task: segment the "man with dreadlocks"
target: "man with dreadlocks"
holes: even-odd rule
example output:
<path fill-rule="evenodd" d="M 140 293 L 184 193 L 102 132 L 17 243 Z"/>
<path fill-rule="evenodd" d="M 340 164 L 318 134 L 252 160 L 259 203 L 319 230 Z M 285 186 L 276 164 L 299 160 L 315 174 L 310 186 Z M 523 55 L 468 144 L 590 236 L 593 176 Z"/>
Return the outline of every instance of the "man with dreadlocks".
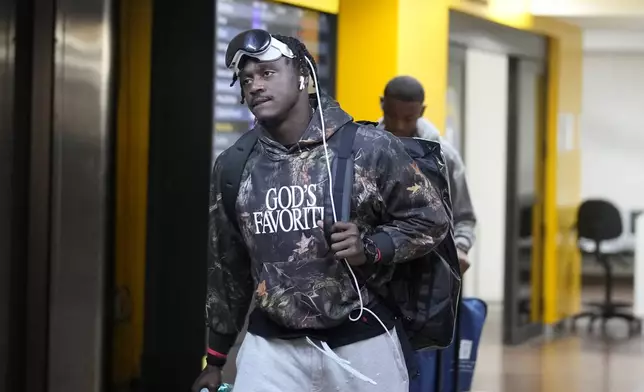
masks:
<path fill-rule="evenodd" d="M 449 232 L 449 217 L 435 189 L 420 172 L 397 137 L 372 127 L 358 126 L 336 101 L 318 90 L 315 61 L 302 43 L 294 38 L 270 34 L 260 29 L 241 32 L 229 43 L 225 64 L 234 71 L 233 82 L 240 81 L 242 99 L 257 119 L 256 125 L 216 159 L 211 180 L 208 291 L 206 309 L 209 331 L 206 367 L 192 388 L 216 391 L 222 380 L 221 370 L 241 328 L 255 293 L 255 306 L 248 318 L 248 332 L 238 353 L 234 392 L 365 391 L 408 392 L 409 378 L 396 318 L 371 290 L 389 282 L 396 264 L 429 253 Z M 353 156 L 350 161 L 349 205 L 336 205 L 332 191 L 340 170 L 341 146 L 347 135 L 351 135 Z M 308 95 L 308 84 L 315 83 L 316 94 Z"/>

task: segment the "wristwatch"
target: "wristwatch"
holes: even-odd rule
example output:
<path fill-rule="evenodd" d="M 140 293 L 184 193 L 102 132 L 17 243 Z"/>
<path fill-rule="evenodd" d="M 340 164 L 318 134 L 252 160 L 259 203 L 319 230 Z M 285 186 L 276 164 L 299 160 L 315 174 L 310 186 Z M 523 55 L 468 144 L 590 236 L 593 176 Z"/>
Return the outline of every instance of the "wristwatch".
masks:
<path fill-rule="evenodd" d="M 381 259 L 381 254 L 380 250 L 372 239 L 368 237 L 363 237 L 363 246 L 365 255 L 367 259 L 367 264 L 374 264 L 378 263 Z"/>

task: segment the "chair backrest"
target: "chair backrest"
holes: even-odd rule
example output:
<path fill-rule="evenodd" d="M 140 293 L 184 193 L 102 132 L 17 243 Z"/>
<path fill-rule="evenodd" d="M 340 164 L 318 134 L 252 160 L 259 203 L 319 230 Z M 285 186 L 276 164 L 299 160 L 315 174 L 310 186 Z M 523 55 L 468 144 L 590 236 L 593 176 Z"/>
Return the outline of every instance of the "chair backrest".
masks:
<path fill-rule="evenodd" d="M 610 202 L 603 200 L 591 199 L 583 202 L 579 208 L 577 218 L 577 225 L 578 237 L 587 239 L 599 242 L 600 241 L 612 240 L 620 237 L 623 232 L 622 219 L 620 211 Z"/>

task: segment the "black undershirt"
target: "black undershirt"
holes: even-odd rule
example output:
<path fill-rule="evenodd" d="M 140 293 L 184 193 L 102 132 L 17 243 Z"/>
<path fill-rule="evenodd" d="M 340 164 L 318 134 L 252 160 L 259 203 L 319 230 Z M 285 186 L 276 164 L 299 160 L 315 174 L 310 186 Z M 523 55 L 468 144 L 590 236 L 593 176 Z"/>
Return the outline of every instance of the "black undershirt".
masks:
<path fill-rule="evenodd" d="M 360 319 L 354 322 L 348 319 L 343 323 L 335 327 L 320 330 L 314 329 L 310 329 L 294 330 L 283 327 L 274 322 L 263 312 L 256 307 L 249 316 L 249 320 L 248 331 L 253 334 L 268 339 L 276 338 L 283 339 L 296 339 L 308 337 L 315 341 L 325 341 L 332 349 L 365 340 L 384 334 L 385 330 L 375 317 L 370 313 L 365 311 Z M 370 309 L 378 316 L 387 328 L 387 330 L 393 330 L 395 323 L 393 315 L 384 305 L 377 304 Z M 354 318 L 360 313 L 358 309 L 351 314 Z"/>

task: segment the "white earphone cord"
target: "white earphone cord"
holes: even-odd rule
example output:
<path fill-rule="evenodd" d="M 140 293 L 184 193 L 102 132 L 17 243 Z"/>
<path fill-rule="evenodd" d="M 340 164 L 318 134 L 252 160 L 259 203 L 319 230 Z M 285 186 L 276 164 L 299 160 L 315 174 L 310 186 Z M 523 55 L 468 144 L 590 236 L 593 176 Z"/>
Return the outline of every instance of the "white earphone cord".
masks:
<path fill-rule="evenodd" d="M 305 56 L 314 79 L 316 96 L 318 104 L 318 111 L 320 116 L 323 147 L 324 147 L 327 171 L 329 181 L 328 188 L 330 195 L 330 199 L 334 222 L 338 222 L 332 190 L 333 190 L 333 180 L 331 166 L 326 139 L 326 131 L 322 108 L 321 107 L 321 97 L 319 91 L 319 86 L 316 73 L 313 65 L 309 59 Z M 354 287 L 359 297 L 360 307 L 360 312 L 356 318 L 348 317 L 353 322 L 359 321 L 365 311 L 369 313 L 378 321 L 392 341 L 394 350 L 398 345 L 391 333 L 379 317 L 372 311 L 364 306 L 363 300 L 359 284 L 357 280 L 356 276 L 347 260 L 343 260 L 351 274 L 354 283 Z M 345 369 L 349 362 L 338 357 L 334 354 L 329 354 L 326 350 L 329 347 L 323 343 L 325 350 L 321 349 L 309 339 L 306 340 L 320 351 L 331 358 L 334 356 L 345 362 L 342 363 L 335 361 Z M 374 381 L 370 379 L 366 380 L 360 377 L 362 379 L 376 385 Z"/>

